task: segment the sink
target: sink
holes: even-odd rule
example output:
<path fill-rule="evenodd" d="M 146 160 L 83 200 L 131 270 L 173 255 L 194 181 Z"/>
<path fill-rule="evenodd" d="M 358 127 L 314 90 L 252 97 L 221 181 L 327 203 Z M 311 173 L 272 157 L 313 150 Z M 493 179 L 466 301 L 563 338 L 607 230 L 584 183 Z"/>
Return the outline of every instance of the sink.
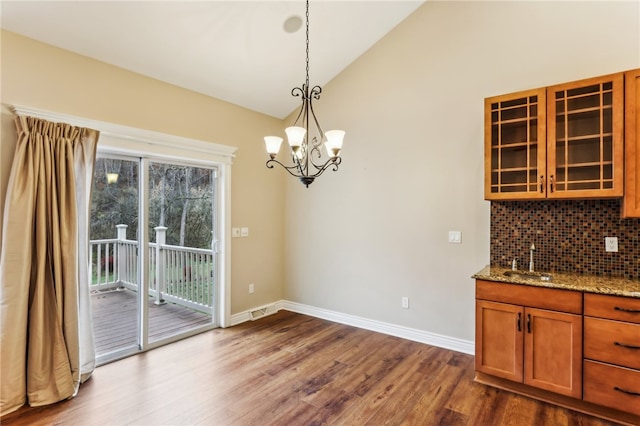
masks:
<path fill-rule="evenodd" d="M 545 273 L 532 272 L 520 271 L 509 270 L 504 272 L 505 276 L 517 278 L 521 279 L 525 279 L 543 281 L 547 281 L 547 282 L 552 280 L 552 275 Z"/>

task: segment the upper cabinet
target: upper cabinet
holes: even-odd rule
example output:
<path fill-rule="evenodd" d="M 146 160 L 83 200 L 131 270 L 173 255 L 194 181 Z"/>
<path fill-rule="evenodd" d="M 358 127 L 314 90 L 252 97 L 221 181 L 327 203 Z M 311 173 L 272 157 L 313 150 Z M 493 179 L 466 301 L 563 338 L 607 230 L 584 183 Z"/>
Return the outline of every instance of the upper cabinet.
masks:
<path fill-rule="evenodd" d="M 623 139 L 624 119 L 624 73 L 617 74 L 549 87 L 547 93 L 548 130 L 547 177 L 547 198 L 610 198 L 623 196 L 624 163 Z"/>
<path fill-rule="evenodd" d="M 624 118 L 624 73 L 611 75 L 568 83 L 535 90 L 494 97 L 485 99 L 485 200 L 515 200 L 549 198 L 611 198 L 623 196 L 624 164 L 623 140 Z"/>
<path fill-rule="evenodd" d="M 640 132 L 640 69 L 636 69 L 625 74 L 625 193 L 623 203 L 622 216 L 629 218 L 640 218 L 640 136 L 638 136 Z"/>
<path fill-rule="evenodd" d="M 546 89 L 538 89 L 485 99 L 485 199 L 497 200 L 545 198 L 544 182 L 546 155 Z"/>

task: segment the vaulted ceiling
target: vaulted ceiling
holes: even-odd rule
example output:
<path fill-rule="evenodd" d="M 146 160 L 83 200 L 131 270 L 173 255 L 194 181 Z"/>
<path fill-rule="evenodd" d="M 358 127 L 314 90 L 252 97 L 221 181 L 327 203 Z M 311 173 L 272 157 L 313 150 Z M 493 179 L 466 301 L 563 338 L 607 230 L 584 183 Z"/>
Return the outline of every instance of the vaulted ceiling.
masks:
<path fill-rule="evenodd" d="M 283 118 L 296 108 L 299 101 L 290 95 L 291 89 L 302 84 L 305 76 L 305 1 L 10 1 L 2 0 L 0 4 L 1 25 L 4 29 L 141 74 L 273 116 Z M 381 1 L 362 0 L 358 1 L 318 0 L 310 3 L 310 84 L 324 85 L 338 74 L 422 4 L 424 0 L 416 1 L 393 0 Z M 301 18 L 302 27 L 294 32 L 285 31 L 285 21 L 294 16 Z"/>

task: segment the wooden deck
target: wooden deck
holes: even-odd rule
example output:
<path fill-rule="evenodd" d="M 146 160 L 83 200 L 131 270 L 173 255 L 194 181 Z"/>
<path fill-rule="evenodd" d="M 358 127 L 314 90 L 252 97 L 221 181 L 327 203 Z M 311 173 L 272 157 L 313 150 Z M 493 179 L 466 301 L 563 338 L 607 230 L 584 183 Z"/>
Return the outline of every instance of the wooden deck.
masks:
<path fill-rule="evenodd" d="M 96 354 L 100 355 L 119 350 L 136 346 L 137 313 L 136 302 L 137 293 L 126 289 L 93 293 L 91 297 Z M 149 309 L 149 338 L 151 342 L 202 326 L 210 324 L 212 320 L 210 315 L 169 303 L 162 305 L 155 305 L 151 298 L 148 303 Z"/>

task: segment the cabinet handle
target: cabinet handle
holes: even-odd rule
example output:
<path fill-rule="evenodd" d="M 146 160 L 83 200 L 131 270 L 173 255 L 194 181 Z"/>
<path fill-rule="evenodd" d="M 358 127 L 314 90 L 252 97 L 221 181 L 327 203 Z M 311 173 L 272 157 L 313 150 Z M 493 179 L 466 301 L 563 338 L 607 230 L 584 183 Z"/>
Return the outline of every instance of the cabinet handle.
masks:
<path fill-rule="evenodd" d="M 540 193 L 544 193 L 544 185 L 545 187 L 544 175 L 541 175 L 540 180 Z"/>
<path fill-rule="evenodd" d="M 616 386 L 615 385 L 614 390 L 627 394 L 635 396 L 640 396 L 640 392 L 628 391 L 630 390 L 623 389 Z"/>
<path fill-rule="evenodd" d="M 636 309 L 625 308 L 616 306 L 614 308 L 616 311 L 620 311 L 630 313 L 640 313 L 640 310 Z"/>
<path fill-rule="evenodd" d="M 528 333 L 530 333 L 532 332 L 531 327 L 531 315 L 529 314 L 527 314 L 527 329 Z"/>
<path fill-rule="evenodd" d="M 550 175 L 550 192 L 553 193 L 554 191 L 554 175 Z"/>
<path fill-rule="evenodd" d="M 519 332 L 523 331 L 521 329 L 521 313 L 518 313 L 517 316 L 517 331 Z"/>
<path fill-rule="evenodd" d="M 640 349 L 640 346 L 627 344 L 614 341 L 614 345 L 623 347 L 631 349 Z"/>

